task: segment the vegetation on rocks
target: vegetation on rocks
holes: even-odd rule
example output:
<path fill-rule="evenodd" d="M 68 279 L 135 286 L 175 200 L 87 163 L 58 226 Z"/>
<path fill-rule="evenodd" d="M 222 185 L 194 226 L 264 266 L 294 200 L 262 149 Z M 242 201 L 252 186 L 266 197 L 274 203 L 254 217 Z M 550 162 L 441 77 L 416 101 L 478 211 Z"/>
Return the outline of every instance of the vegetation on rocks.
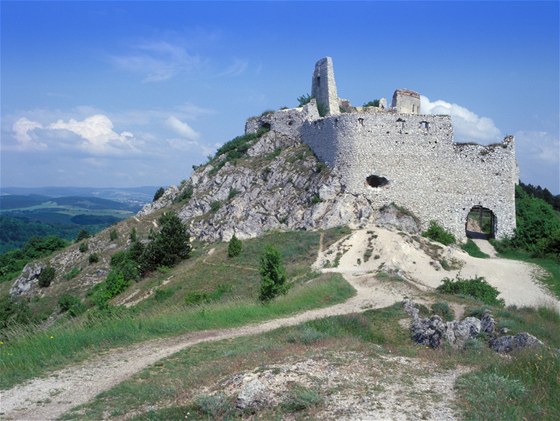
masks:
<path fill-rule="evenodd" d="M 443 293 L 469 296 L 473 298 L 481 301 L 486 304 L 495 306 L 504 304 L 504 300 L 496 298 L 500 292 L 486 281 L 483 277 L 477 277 L 470 279 L 465 279 L 457 277 L 455 280 L 444 278 L 441 285 L 437 287 L 438 291 Z"/>
<path fill-rule="evenodd" d="M 449 245 L 457 242 L 454 236 L 435 221 L 431 221 L 428 229 L 422 233 L 422 236 L 445 245 Z"/>

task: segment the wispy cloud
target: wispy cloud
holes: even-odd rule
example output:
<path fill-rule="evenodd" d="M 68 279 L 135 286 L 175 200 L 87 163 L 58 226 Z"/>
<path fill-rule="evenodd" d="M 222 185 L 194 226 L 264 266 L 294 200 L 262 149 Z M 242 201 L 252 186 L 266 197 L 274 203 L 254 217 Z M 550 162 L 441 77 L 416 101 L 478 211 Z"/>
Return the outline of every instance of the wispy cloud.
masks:
<path fill-rule="evenodd" d="M 123 70 L 132 72 L 141 75 L 143 82 L 159 82 L 168 80 L 182 73 L 192 74 L 200 71 L 204 64 L 204 60 L 199 55 L 191 53 L 183 46 L 174 44 L 164 41 L 150 41 L 136 44 L 130 47 L 129 52 L 121 55 L 112 55 L 111 60 L 115 66 Z"/>
<path fill-rule="evenodd" d="M 199 133 L 194 130 L 186 123 L 180 120 L 174 116 L 170 116 L 166 121 L 166 125 L 171 129 L 177 134 L 183 137 L 188 140 L 196 140 L 200 137 Z"/>
<path fill-rule="evenodd" d="M 220 77 L 233 77 L 238 76 L 242 74 L 247 70 L 249 63 L 248 61 L 239 59 L 235 59 L 232 64 L 228 66 L 225 70 L 218 75 Z"/>
<path fill-rule="evenodd" d="M 501 134 L 500 130 L 496 127 L 492 119 L 480 116 L 466 108 L 457 104 L 451 103 L 442 100 L 438 100 L 431 102 L 426 96 L 421 96 L 421 112 L 427 114 L 442 114 L 451 116 L 454 129 L 455 139 L 459 141 L 472 141 L 484 143 L 500 141 Z"/>

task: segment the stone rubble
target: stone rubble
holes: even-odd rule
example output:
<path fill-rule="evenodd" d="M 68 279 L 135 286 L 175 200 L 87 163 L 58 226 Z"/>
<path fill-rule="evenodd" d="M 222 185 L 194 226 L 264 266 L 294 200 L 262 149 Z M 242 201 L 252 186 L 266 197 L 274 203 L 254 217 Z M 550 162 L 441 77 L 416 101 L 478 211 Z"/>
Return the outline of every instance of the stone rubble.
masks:
<path fill-rule="evenodd" d="M 516 349 L 539 346 L 543 346 L 542 342 L 534 336 L 524 332 L 514 335 L 500 336 L 496 329 L 496 322 L 489 310 L 484 311 L 481 319 L 474 317 L 467 317 L 460 321 L 445 322 L 439 315 L 433 315 L 428 318 L 420 318 L 418 309 L 412 300 L 408 299 L 403 302 L 404 311 L 412 318 L 411 327 L 411 338 L 420 345 L 436 348 L 446 343 L 457 349 L 463 348 L 468 340 L 477 338 L 482 332 L 491 338 L 488 343 L 489 347 L 498 353 L 508 353 Z"/>

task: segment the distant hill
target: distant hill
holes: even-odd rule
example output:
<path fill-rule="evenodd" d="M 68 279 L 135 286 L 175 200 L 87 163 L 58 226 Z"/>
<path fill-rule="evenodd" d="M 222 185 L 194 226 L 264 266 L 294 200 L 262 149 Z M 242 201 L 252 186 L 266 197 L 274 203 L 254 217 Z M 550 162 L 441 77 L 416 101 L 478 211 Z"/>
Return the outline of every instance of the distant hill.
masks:
<path fill-rule="evenodd" d="M 54 235 L 69 240 L 74 239 L 79 231 L 84 229 L 91 233 L 97 232 L 119 221 L 127 218 L 140 210 L 144 204 L 152 201 L 156 187 L 121 188 L 59 188 L 55 187 L 37 188 L 13 188 L 2 188 L 0 199 L 0 253 L 20 247 L 33 237 L 40 236 Z"/>

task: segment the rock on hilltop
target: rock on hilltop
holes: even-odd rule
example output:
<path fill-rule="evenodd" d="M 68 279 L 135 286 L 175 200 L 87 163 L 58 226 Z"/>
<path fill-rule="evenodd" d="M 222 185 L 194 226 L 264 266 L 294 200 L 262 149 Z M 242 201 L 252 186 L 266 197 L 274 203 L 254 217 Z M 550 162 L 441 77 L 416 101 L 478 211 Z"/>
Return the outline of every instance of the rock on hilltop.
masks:
<path fill-rule="evenodd" d="M 271 229 L 299 230 L 327 228 L 346 224 L 355 227 L 364 226 L 374 218 L 375 212 L 365 197 L 347 193 L 336 172 L 318 160 L 298 136 L 291 136 L 273 131 L 269 131 L 257 137 L 246 141 L 238 150 L 243 151 L 241 156 L 232 159 L 228 153 L 219 154 L 207 164 L 196 169 L 190 178 L 179 187 L 171 186 L 158 201 L 145 207 L 138 213 L 139 217 L 148 215 L 159 209 L 184 200 L 178 214 L 196 238 L 206 241 L 228 241 L 234 234 L 242 239 L 255 237 Z"/>

